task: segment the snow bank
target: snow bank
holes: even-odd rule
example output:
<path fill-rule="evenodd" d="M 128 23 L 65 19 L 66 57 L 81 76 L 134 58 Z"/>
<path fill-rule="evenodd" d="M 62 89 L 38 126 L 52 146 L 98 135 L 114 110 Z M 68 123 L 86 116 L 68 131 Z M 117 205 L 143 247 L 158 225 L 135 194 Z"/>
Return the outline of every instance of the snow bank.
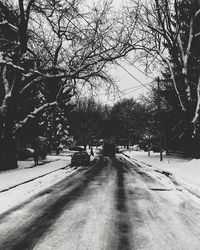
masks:
<path fill-rule="evenodd" d="M 18 169 L 31 168 L 35 166 L 34 163 L 34 162 L 33 158 L 29 158 L 29 159 L 21 161 L 18 161 Z M 56 161 L 61 159 L 65 160 L 63 159 L 66 159 L 66 155 L 65 157 L 61 156 L 55 156 L 49 155 L 45 158 L 47 159 L 39 160 L 39 165 L 43 165 L 50 162 Z"/>
<path fill-rule="evenodd" d="M 29 181 L 57 170 L 66 167 L 70 162 L 71 158 L 69 157 L 61 157 L 56 156 L 56 157 L 49 156 L 48 155 L 47 160 L 54 160 L 53 162 L 45 163 L 47 164 L 37 166 L 33 168 L 30 168 L 32 161 L 28 162 L 29 161 L 24 161 L 21 165 L 19 169 L 10 170 L 6 171 L 0 172 L 0 192 L 4 191 L 16 186 L 20 185 L 21 183 L 25 183 Z"/>
<path fill-rule="evenodd" d="M 130 158 L 135 159 L 144 163 L 150 165 L 158 167 L 165 165 L 166 166 L 176 163 L 181 163 L 190 161 L 190 159 L 188 159 L 180 157 L 174 156 L 170 156 L 163 154 L 163 160 L 164 161 L 160 162 L 160 155 L 159 153 L 155 153 L 151 152 L 149 157 L 148 154 L 149 153 L 142 151 L 125 151 L 124 153 L 130 157 Z"/>
<path fill-rule="evenodd" d="M 0 214 L 1 214 L 19 205 L 28 200 L 38 193 L 52 186 L 65 178 L 70 175 L 75 171 L 77 170 L 69 168 L 67 169 L 61 169 L 55 172 L 51 173 L 47 175 L 42 178 L 38 178 L 32 181 L 22 185 L 20 185 L 15 188 L 9 190 L 0 194 L 0 205 L 1 203 L 0 210 Z"/>
<path fill-rule="evenodd" d="M 1 214 L 28 200 L 33 196 L 45 189 L 55 184 L 70 175 L 77 170 L 70 168 L 65 168 L 71 162 L 71 157 L 61 156 L 47 156 L 47 159 L 42 163 L 47 163 L 45 164 L 34 167 L 31 167 L 33 163 L 31 159 L 21 162 L 19 162 L 20 168 L 17 169 L 0 172 L 0 214 Z"/>
<path fill-rule="evenodd" d="M 126 151 L 125 154 L 130 157 L 130 159 L 138 161 L 144 165 L 142 166 L 150 167 L 154 170 L 157 171 L 170 174 L 173 181 L 180 185 L 186 189 L 191 193 L 195 195 L 200 198 L 200 159 L 188 159 L 174 156 L 170 156 L 164 155 L 163 160 L 164 161 L 160 162 L 159 153 L 151 153 L 151 154 L 150 158 L 146 152 Z"/>

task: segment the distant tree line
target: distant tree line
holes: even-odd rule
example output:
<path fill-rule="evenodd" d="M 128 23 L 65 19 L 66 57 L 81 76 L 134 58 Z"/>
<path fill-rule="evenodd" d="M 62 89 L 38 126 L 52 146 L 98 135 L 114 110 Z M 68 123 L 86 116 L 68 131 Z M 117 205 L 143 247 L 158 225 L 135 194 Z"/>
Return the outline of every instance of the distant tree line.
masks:
<path fill-rule="evenodd" d="M 99 102 L 95 101 L 95 99 L 91 97 L 92 98 L 80 98 L 77 102 L 77 104 L 70 114 L 69 117 L 70 132 L 74 137 L 77 143 L 77 144 L 86 146 L 87 145 L 98 145 L 101 139 L 106 139 L 110 138 L 114 140 L 116 144 L 121 145 L 128 148 L 130 142 L 132 145 L 137 144 L 141 141 L 146 140 L 148 133 L 148 110 L 146 109 L 146 105 L 138 101 L 136 101 L 132 98 L 128 99 L 123 99 L 115 103 L 112 107 L 110 106 L 104 105 Z"/>

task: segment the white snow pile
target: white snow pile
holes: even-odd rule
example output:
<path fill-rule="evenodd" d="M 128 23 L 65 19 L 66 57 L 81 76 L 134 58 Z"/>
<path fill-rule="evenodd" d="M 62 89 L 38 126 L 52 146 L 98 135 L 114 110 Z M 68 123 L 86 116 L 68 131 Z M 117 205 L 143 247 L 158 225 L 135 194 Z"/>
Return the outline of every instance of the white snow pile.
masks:
<path fill-rule="evenodd" d="M 144 166 L 145 166 L 159 172 L 170 176 L 174 182 L 186 189 L 191 193 L 200 198 L 200 159 L 189 159 L 173 156 L 168 156 L 164 154 L 163 156 L 163 160 L 161 163 L 159 153 L 155 153 L 151 152 L 151 154 L 149 157 L 147 152 L 139 151 L 126 151 L 125 154 L 126 155 L 130 157 L 130 160 L 137 161 Z"/>
<path fill-rule="evenodd" d="M 54 155 L 48 155 L 47 154 L 46 159 L 42 160 L 39 160 L 39 164 L 41 165 L 47 163 L 55 161 L 62 159 L 65 160 L 63 159 L 68 159 L 65 155 L 64 157 L 61 155 L 58 156 Z M 29 159 L 21 161 L 18 161 L 18 169 L 21 169 L 34 167 L 34 162 L 33 158 L 29 158 Z"/>
<path fill-rule="evenodd" d="M 33 180 L 39 177 L 45 176 L 46 174 L 57 171 L 59 169 L 66 167 L 70 162 L 70 157 L 47 156 L 47 161 L 51 161 L 50 162 L 43 165 L 39 165 L 35 167 L 33 167 L 34 165 L 33 161 L 23 161 L 19 162 L 19 168 L 17 169 L 5 171 L 0 172 L 0 192 L 11 189 L 13 187 L 15 187 L 23 183 L 30 182 L 28 181 Z"/>
<path fill-rule="evenodd" d="M 61 156 L 51 157 L 51 156 L 47 158 L 55 161 L 53 161 L 42 165 L 37 166 L 33 168 L 26 168 L 11 170 L 0 172 L 0 214 L 1 214 L 24 202 L 43 190 L 55 184 L 70 175 L 77 170 L 70 168 L 65 168 L 70 162 L 70 157 L 59 157 Z M 25 160 L 24 165 L 26 161 Z"/>

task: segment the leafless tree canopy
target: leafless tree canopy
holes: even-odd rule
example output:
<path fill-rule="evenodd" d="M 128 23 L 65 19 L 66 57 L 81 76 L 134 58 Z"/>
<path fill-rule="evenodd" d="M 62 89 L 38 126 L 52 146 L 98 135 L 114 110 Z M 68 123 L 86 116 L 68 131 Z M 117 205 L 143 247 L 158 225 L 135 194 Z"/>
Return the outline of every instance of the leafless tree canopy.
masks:
<path fill-rule="evenodd" d="M 112 2 L 107 1 L 87 9 L 82 5 L 81 1 L 74 0 L 72 1 L 55 0 L 39 1 L 35 0 L 25 1 L 11 1 L 1 1 L 0 5 L 1 23 L 1 58 L 0 62 L 1 66 L 2 86 L 4 90 L 4 95 L 1 99 L 1 110 L 6 112 L 7 106 L 7 98 L 14 98 L 16 96 L 25 94 L 35 86 L 51 80 L 60 81 L 60 89 L 55 100 L 52 105 L 57 103 L 66 86 L 76 86 L 76 84 L 89 83 L 91 87 L 95 87 L 101 84 L 102 80 L 110 85 L 115 84 L 107 72 L 107 68 L 110 63 L 115 63 L 117 59 L 126 56 L 128 52 L 134 49 L 134 43 L 129 41 L 132 36 L 133 29 L 129 29 L 117 20 L 124 16 L 121 14 L 115 15 L 112 11 Z M 44 109 L 49 104 L 45 103 Z M 37 107 L 41 111 L 42 107 Z"/>
<path fill-rule="evenodd" d="M 86 84 L 92 88 L 94 88 L 105 83 L 109 87 L 114 86 L 114 82 L 112 78 L 108 73 L 108 67 L 119 59 L 125 56 L 134 49 L 134 42 L 131 37 L 134 29 L 126 27 L 123 22 L 118 22 L 124 18 L 123 13 L 115 13 L 112 9 L 112 1 L 104 1 L 87 9 L 80 0 L 46 0 L 42 1 L 38 0 L 2 0 L 0 3 L 0 73 L 1 78 L 0 85 L 1 90 L 0 101 L 0 112 L 1 118 L 0 129 L 2 144 L 5 151 L 9 151 L 9 146 L 12 136 L 21 128 L 31 120 L 35 119 L 36 115 L 53 106 L 68 103 L 71 96 L 75 94 L 77 85 Z M 19 107 L 20 101 L 28 95 L 33 95 L 37 101 L 31 112 L 24 114 L 24 117 L 16 117 L 16 112 Z M 48 93 L 50 84 L 54 98 L 47 98 L 44 93 L 44 88 Z"/>
<path fill-rule="evenodd" d="M 191 79 L 188 71 L 192 56 L 192 50 L 194 50 L 194 44 L 196 43 L 199 36 L 199 21 L 200 5 L 199 1 L 192 1 L 188 2 L 188 7 L 184 23 L 179 16 L 184 15 L 184 9 L 180 8 L 180 4 L 184 5 L 184 1 L 174 0 L 166 1 L 168 0 L 155 0 L 151 1 L 135 0 L 130 0 L 127 10 L 130 20 L 133 20 L 133 15 L 137 17 L 137 21 L 135 27 L 136 32 L 135 33 L 139 42 L 136 47 L 139 52 L 136 55 L 138 59 L 146 65 L 147 70 L 149 70 L 156 67 L 157 72 L 167 67 L 170 73 L 176 97 L 182 111 L 187 111 L 189 104 L 195 100 L 196 104 L 196 110 L 193 116 L 192 123 L 196 122 L 199 116 L 200 99 L 199 90 L 199 76 L 197 77 L 195 82 Z M 182 80 L 181 85 L 177 83 L 176 75 L 178 70 Z M 194 89 L 196 85 L 196 92 L 194 95 Z"/>

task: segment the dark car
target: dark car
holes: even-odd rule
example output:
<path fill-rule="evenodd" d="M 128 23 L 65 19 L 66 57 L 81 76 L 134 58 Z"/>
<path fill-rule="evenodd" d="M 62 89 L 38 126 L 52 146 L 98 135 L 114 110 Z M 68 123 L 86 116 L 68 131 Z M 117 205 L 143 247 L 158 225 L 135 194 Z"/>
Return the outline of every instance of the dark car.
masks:
<path fill-rule="evenodd" d="M 90 157 L 88 153 L 86 152 L 77 152 L 73 154 L 71 161 L 71 166 L 81 166 L 81 165 L 85 166 L 90 164 Z"/>
<path fill-rule="evenodd" d="M 84 149 L 82 147 L 76 146 L 74 147 L 69 148 L 69 150 L 74 151 L 84 151 Z"/>
<path fill-rule="evenodd" d="M 115 157 L 115 147 L 114 143 L 110 142 L 112 143 L 108 142 L 105 142 L 103 146 L 103 156 Z"/>

